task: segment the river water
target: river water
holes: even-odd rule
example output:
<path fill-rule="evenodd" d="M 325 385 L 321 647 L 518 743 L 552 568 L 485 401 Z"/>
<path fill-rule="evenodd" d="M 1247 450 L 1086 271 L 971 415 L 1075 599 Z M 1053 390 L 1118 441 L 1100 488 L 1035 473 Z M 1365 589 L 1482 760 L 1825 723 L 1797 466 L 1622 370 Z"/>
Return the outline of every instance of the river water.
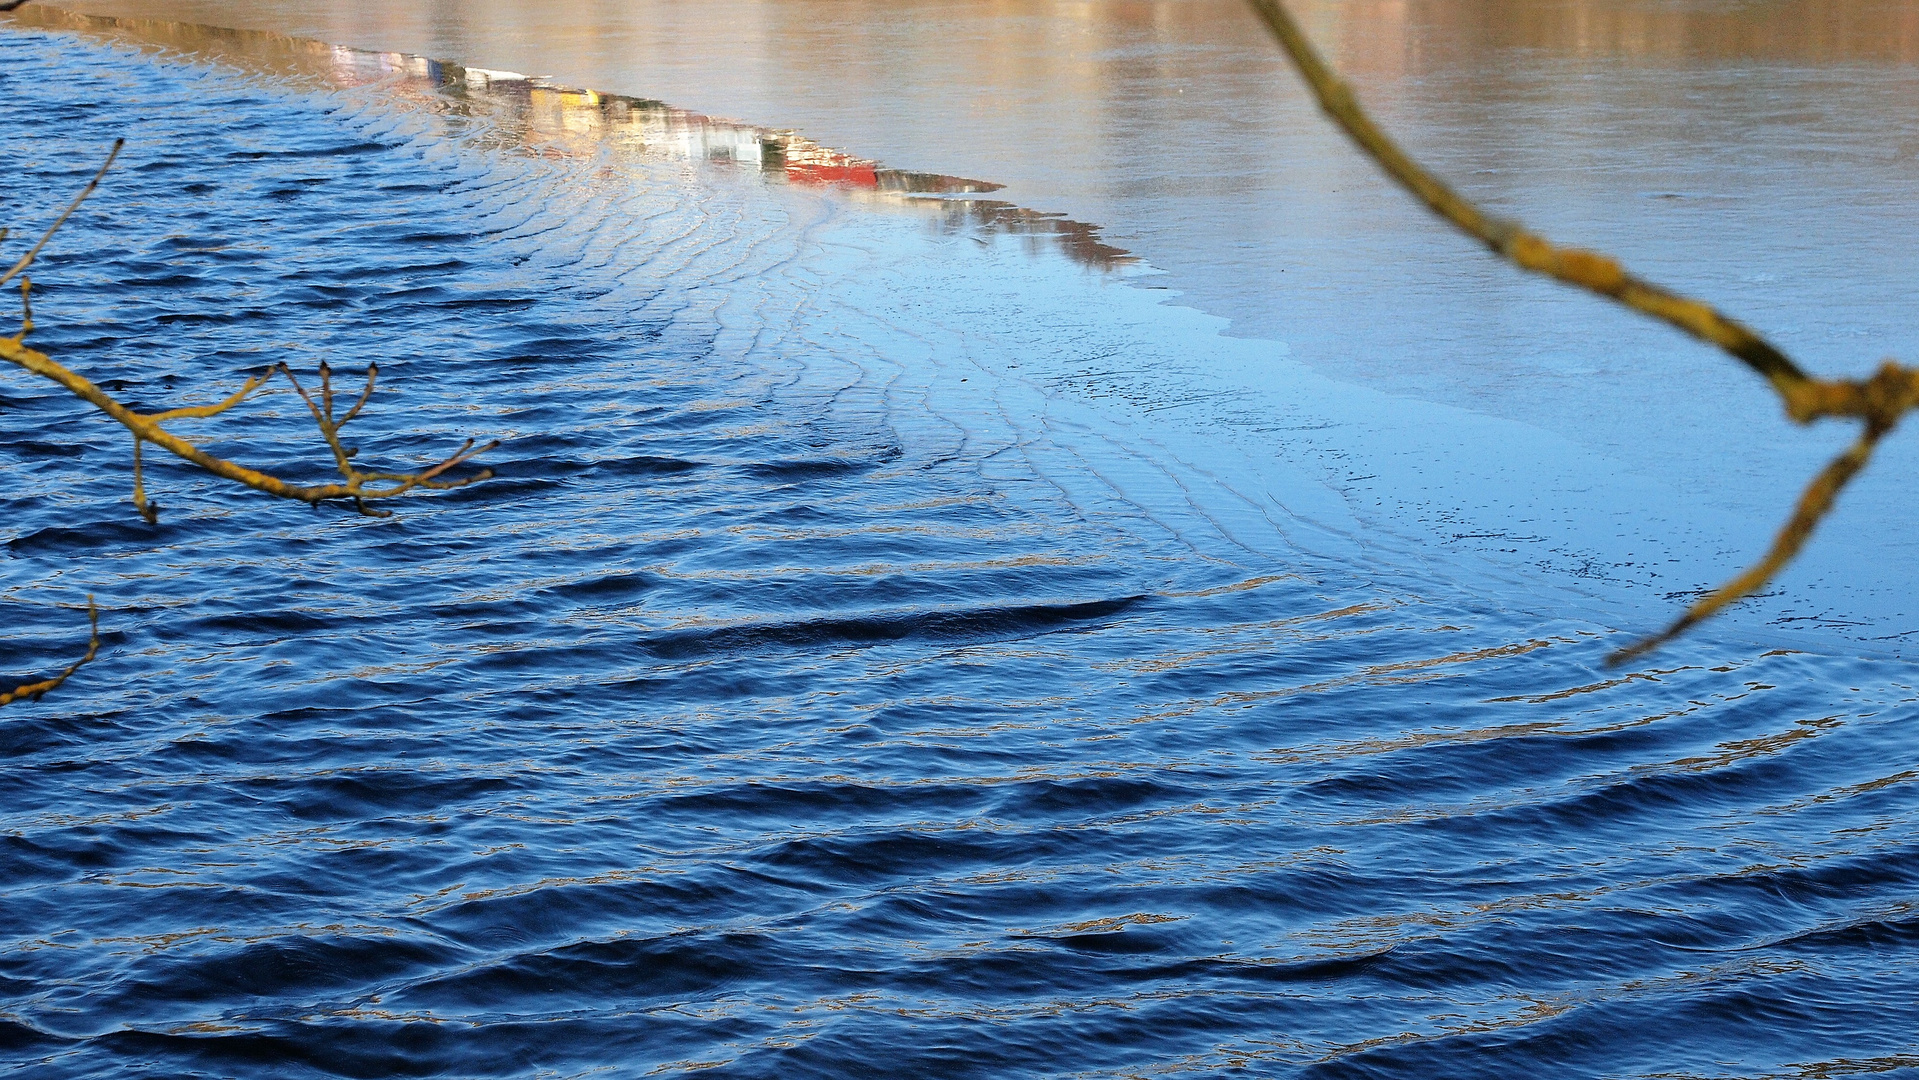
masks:
<path fill-rule="evenodd" d="M 83 645 L 87 595 L 101 603 L 102 654 L 54 696 L 0 712 L 0 1058 L 21 1075 L 1321 1075 L 1822 1076 L 1919 1073 L 1919 860 L 1911 512 L 1899 499 L 1915 456 L 1896 438 L 1796 570 L 1759 602 L 1624 671 L 1602 658 L 1750 555 L 1840 432 L 1792 430 L 1729 364 L 1605 308 L 1509 277 L 1399 203 L 1306 110 L 1250 25 L 1220 5 L 759 5 L 572 10 L 172 3 L 115 21 L 29 4 L 0 25 L 0 127 L 14 160 L 0 193 L 17 234 L 41 228 L 124 134 L 126 154 L 35 268 L 35 345 L 145 409 L 212 400 L 267 362 L 383 374 L 354 439 L 363 460 L 417 467 L 478 436 L 497 479 L 396 502 L 392 519 L 279 504 L 146 456 L 158 527 L 133 514 L 125 434 L 46 383 L 0 377 L 7 484 L 0 669 L 48 670 Z M 1748 6 L 1313 6 L 1311 24 L 1418 149 L 1558 237 L 1619 248 L 1631 263 L 1742 311 L 1820 369 L 1855 371 L 1911 347 L 1917 30 L 1901 5 L 1785 5 L 1788 32 Z M 198 428 L 214 451 L 304 480 L 325 477 L 326 448 L 285 389 Z"/>

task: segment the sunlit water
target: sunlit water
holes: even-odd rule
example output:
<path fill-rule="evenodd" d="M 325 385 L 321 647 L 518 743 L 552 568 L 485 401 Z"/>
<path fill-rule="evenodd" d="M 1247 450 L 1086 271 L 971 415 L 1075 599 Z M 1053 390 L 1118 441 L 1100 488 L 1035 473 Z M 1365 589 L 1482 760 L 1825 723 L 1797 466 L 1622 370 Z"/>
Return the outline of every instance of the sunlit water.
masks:
<path fill-rule="evenodd" d="M 259 38 L 200 39 L 196 56 L 19 24 L 0 28 L 0 131 L 17 162 L 0 189 L 17 232 L 49 220 L 122 133 L 130 144 L 106 186 L 36 266 L 34 344 L 145 409 L 212 400 L 265 363 L 382 369 L 382 389 L 351 429 L 362 460 L 418 467 L 473 437 L 502 440 L 490 482 L 395 503 L 390 520 L 273 502 L 147 455 L 157 528 L 133 514 L 125 433 L 46 382 L 0 376 L 6 519 L 0 670 L 48 671 L 79 651 L 89 593 L 102 605 L 102 655 L 46 701 L 0 710 L 0 1050 L 19 1075 L 943 1075 L 1820 1076 L 1919 1073 L 1917 673 L 1895 651 L 1795 617 L 1786 596 L 1619 672 L 1602 657 L 1742 555 L 1740 530 L 1546 428 L 1326 379 L 1274 341 L 1221 337 L 1222 321 L 1178 306 L 1094 227 L 995 199 L 990 168 L 894 173 L 792 136 L 482 71 Z M 212 450 L 298 478 L 324 478 L 325 446 L 285 390 L 203 426 Z M 1638 549 L 1660 528 L 1683 550 Z"/>
<path fill-rule="evenodd" d="M 1753 556 L 1783 515 L 1787 494 L 1845 445 L 1842 426 L 1795 429 L 1760 379 L 1672 330 L 1498 264 L 1398 193 L 1322 119 L 1243 0 L 581 0 L 562 4 L 496 0 L 58 0 L 91 13 L 250 28 L 537 74 L 781 128 L 900 167 L 1004 183 L 998 199 L 1100 225 L 1107 242 L 1137 254 L 1184 303 L 1231 320 L 1227 333 L 1285 343 L 1313 372 L 1510 421 L 1558 437 L 1542 457 L 1496 447 L 1466 456 L 1444 507 L 1483 500 L 1491 514 L 1455 529 L 1532 562 L 1574 545 L 1607 565 L 1700 554 L 1700 566 L 1671 567 L 1661 591 L 1697 590 Z M 1613 251 L 1638 273 L 1726 307 L 1814 371 L 1864 375 L 1886 357 L 1919 358 L 1919 351 L 1919 8 L 1907 0 L 1296 0 L 1292 6 L 1396 137 L 1466 192 L 1557 241 Z M 1896 438 L 1843 502 L 1831 526 L 1753 617 L 1845 631 L 1863 643 L 1919 633 L 1919 554 L 1903 478 L 1919 473 L 1919 439 Z M 1646 498 L 1605 490 L 1620 476 L 1652 483 L 1673 515 L 1561 528 L 1559 510 L 1584 523 Z M 1521 511 L 1568 456 L 1593 464 L 1569 494 Z M 1515 478 L 1516 494 L 1478 492 L 1486 473 Z"/>

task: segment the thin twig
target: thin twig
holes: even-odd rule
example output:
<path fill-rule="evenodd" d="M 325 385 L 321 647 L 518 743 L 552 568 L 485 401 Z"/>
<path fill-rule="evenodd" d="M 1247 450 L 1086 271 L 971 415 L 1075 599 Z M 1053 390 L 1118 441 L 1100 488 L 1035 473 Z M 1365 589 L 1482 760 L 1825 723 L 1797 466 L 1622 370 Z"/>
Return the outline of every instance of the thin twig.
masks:
<path fill-rule="evenodd" d="M 1280 42 L 1329 117 L 1389 175 L 1438 214 L 1516 265 L 1607 297 L 1668 323 L 1704 341 L 1720 346 L 1769 380 L 1784 393 L 1789 386 L 1808 381 L 1806 374 L 1780 351 L 1744 325 L 1726 317 L 1704 303 L 1674 293 L 1630 275 L 1611 257 L 1598 252 L 1557 248 L 1516 221 L 1487 214 L 1417 163 L 1370 119 L 1351 90 L 1321 58 L 1280 0 L 1249 0 Z"/>
<path fill-rule="evenodd" d="M 338 422 L 337 427 L 342 427 L 356 417 L 368 401 L 374 390 L 378 372 L 377 363 L 369 363 L 365 376 L 366 382 L 363 391 L 352 407 L 348 411 Z"/>
<path fill-rule="evenodd" d="M 36 700 L 60 686 L 82 666 L 94 659 L 100 646 L 97 609 L 93 597 L 88 596 L 88 612 L 91 630 L 88 648 L 83 656 L 55 677 L 37 682 L 24 684 L 9 692 L 0 693 L 0 706 L 19 700 Z"/>
<path fill-rule="evenodd" d="M 133 438 L 132 463 L 133 482 L 131 499 L 137 510 L 148 524 L 157 524 L 159 506 L 148 501 L 145 495 L 143 476 L 142 449 L 142 439 L 136 431 Z"/>
<path fill-rule="evenodd" d="M 364 390 L 343 418 L 335 421 L 330 366 L 323 362 L 320 368 L 321 400 L 317 404 L 284 363 L 250 377 L 240 389 L 219 403 L 142 414 L 107 395 L 99 386 L 23 343 L 32 326 L 29 316 L 16 337 L 0 337 L 0 358 L 59 384 L 127 428 L 133 437 L 133 503 L 149 524 L 157 521 L 158 506 L 145 497 L 143 447 L 150 443 L 219 476 L 273 496 L 315 504 L 330 500 L 350 501 L 362 514 L 387 517 L 387 512 L 367 507 L 367 501 L 393 498 L 419 487 L 441 490 L 457 488 L 492 477 L 491 469 L 456 479 L 441 479 L 445 472 L 498 445 L 497 440 L 478 447 L 468 438 L 455 453 L 423 471 L 408 473 L 362 472 L 350 464 L 355 452 L 341 445 L 337 430 L 358 415 L 373 393 L 378 368 L 369 364 Z M 276 374 L 284 375 L 306 403 L 332 453 L 344 483 L 300 485 L 210 454 L 164 429 L 163 423 L 178 419 L 206 419 L 228 411 L 259 389 Z M 111 153 L 89 183 L 26 255 L 0 281 L 0 286 L 24 270 L 68 218 L 95 189 L 125 142 L 117 140 Z M 23 308 L 26 312 L 28 279 L 22 277 Z"/>
<path fill-rule="evenodd" d="M 1831 510 L 1838 492 L 1866 465 L 1883 432 L 1869 428 L 1854 444 L 1817 474 L 1798 500 L 1793 513 L 1762 560 L 1695 603 L 1664 631 L 1616 651 L 1608 660 L 1616 665 L 1654 650 L 1730 604 L 1760 588 L 1798 553 L 1821 519 Z"/>
<path fill-rule="evenodd" d="M 317 404 L 284 363 L 279 363 L 272 369 L 285 377 L 305 403 L 335 458 L 338 469 L 342 474 L 351 477 L 353 473 L 349 456 L 338 438 L 336 425 L 331 422 L 332 404 L 331 400 L 330 369 L 323 363 L 319 371 L 323 404 Z"/>
<path fill-rule="evenodd" d="M 203 419 L 218 415 L 239 404 L 267 381 L 270 375 L 257 375 L 249 377 L 241 388 L 222 402 L 213 405 L 177 408 L 158 413 L 148 414 L 148 418 L 156 422 L 162 422 L 175 419 Z"/>
<path fill-rule="evenodd" d="M 378 367 L 369 364 L 364 390 L 343 418 L 334 421 L 330 366 L 322 363 L 320 375 L 324 409 L 318 408 L 284 364 L 249 377 L 240 389 L 216 404 L 184 407 L 143 414 L 108 396 L 100 387 L 23 342 L 32 331 L 31 280 L 24 273 L 45 246 L 98 185 L 125 143 L 117 139 L 109 156 L 86 186 L 27 253 L 0 277 L 0 286 L 19 275 L 22 311 L 21 330 L 11 337 L 0 337 L 0 358 L 59 384 L 127 428 L 132 437 L 133 504 L 148 524 L 157 523 L 159 507 L 145 496 L 143 447 L 150 442 L 216 475 L 275 496 L 314 504 L 329 500 L 349 501 L 363 515 L 390 516 L 390 512 L 367 506 L 368 501 L 394 497 L 418 487 L 447 490 L 490 478 L 491 470 L 452 480 L 439 479 L 447 470 L 499 445 L 497 440 L 476 448 L 470 438 L 451 456 L 417 473 L 368 473 L 355 470 L 348 461 L 354 454 L 340 445 L 337 429 L 357 416 L 373 394 Z M 306 402 L 335 457 L 345 483 L 307 486 L 291 484 L 271 475 L 206 453 L 163 428 L 165 421 L 212 418 L 236 407 L 277 374 L 284 374 Z M 99 652 L 97 607 L 89 596 L 88 611 L 92 630 L 86 654 L 57 676 L 0 693 L 0 705 L 41 696 L 57 688 Z M 12 10 L 24 0 L 0 1 L 0 11 Z M 0 227 L 0 242 L 10 234 Z"/>
<path fill-rule="evenodd" d="M 38 242 L 8 270 L 0 276 L 1 286 L 30 266 L 39 252 L 65 222 L 94 191 L 124 146 L 124 139 L 116 139 L 108 156 L 89 182 L 60 216 L 49 227 Z"/>

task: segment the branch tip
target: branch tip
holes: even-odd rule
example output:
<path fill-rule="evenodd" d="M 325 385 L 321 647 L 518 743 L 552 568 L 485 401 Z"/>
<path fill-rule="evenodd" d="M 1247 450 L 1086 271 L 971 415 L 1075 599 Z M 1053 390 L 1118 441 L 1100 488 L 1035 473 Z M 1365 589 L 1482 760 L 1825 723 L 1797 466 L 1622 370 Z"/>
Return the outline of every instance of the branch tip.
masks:
<path fill-rule="evenodd" d="M 88 648 L 82 657 L 56 676 L 36 682 L 19 685 L 14 690 L 0 694 L 0 706 L 21 700 L 37 700 L 60 686 L 83 666 L 94 659 L 100 647 L 98 612 L 93 596 L 88 595 L 88 613 L 90 632 Z"/>

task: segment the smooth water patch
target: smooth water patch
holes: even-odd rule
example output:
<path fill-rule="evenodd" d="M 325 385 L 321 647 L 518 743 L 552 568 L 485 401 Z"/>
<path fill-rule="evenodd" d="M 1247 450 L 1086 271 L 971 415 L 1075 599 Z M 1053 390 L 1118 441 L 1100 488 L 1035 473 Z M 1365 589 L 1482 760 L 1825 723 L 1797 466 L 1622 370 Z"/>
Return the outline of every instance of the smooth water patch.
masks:
<path fill-rule="evenodd" d="M 386 386 L 357 425 L 367 460 L 422 461 L 468 435 L 503 439 L 494 482 L 404 503 L 391 521 L 272 503 L 162 463 L 151 470 L 161 525 L 132 515 L 124 438 L 52 385 L 5 375 L 7 671 L 70 652 L 87 592 L 102 602 L 106 650 L 56 697 L 0 713 L 0 1047 L 25 1074 L 627 1075 L 712 1069 L 731 1075 L 1511 1074 L 1768 1075 L 1913 1070 L 1915 877 L 1912 671 L 1742 623 L 1682 644 L 1639 671 L 1600 670 L 1615 612 L 1663 611 L 1658 577 L 1605 557 L 1590 577 L 1449 527 L 1521 499 L 1547 513 L 1611 473 L 1521 469 L 1474 507 L 1456 496 L 1482 482 L 1444 448 L 1470 436 L 1550 463 L 1557 442 L 1542 431 L 1336 384 L 1071 255 L 962 220 L 937 226 L 759 170 L 583 139 L 552 155 L 515 134 L 514 114 L 450 105 L 402 80 L 326 89 L 237 74 L 62 33 L 0 30 L 0 129 L 30 150 L 7 213 L 42 221 L 124 132 L 125 164 L 37 270 L 35 344 L 146 407 L 210 398 L 262 363 L 382 365 Z M 221 452 L 295 474 L 326 465 L 300 405 L 281 394 L 206 432 Z"/>

